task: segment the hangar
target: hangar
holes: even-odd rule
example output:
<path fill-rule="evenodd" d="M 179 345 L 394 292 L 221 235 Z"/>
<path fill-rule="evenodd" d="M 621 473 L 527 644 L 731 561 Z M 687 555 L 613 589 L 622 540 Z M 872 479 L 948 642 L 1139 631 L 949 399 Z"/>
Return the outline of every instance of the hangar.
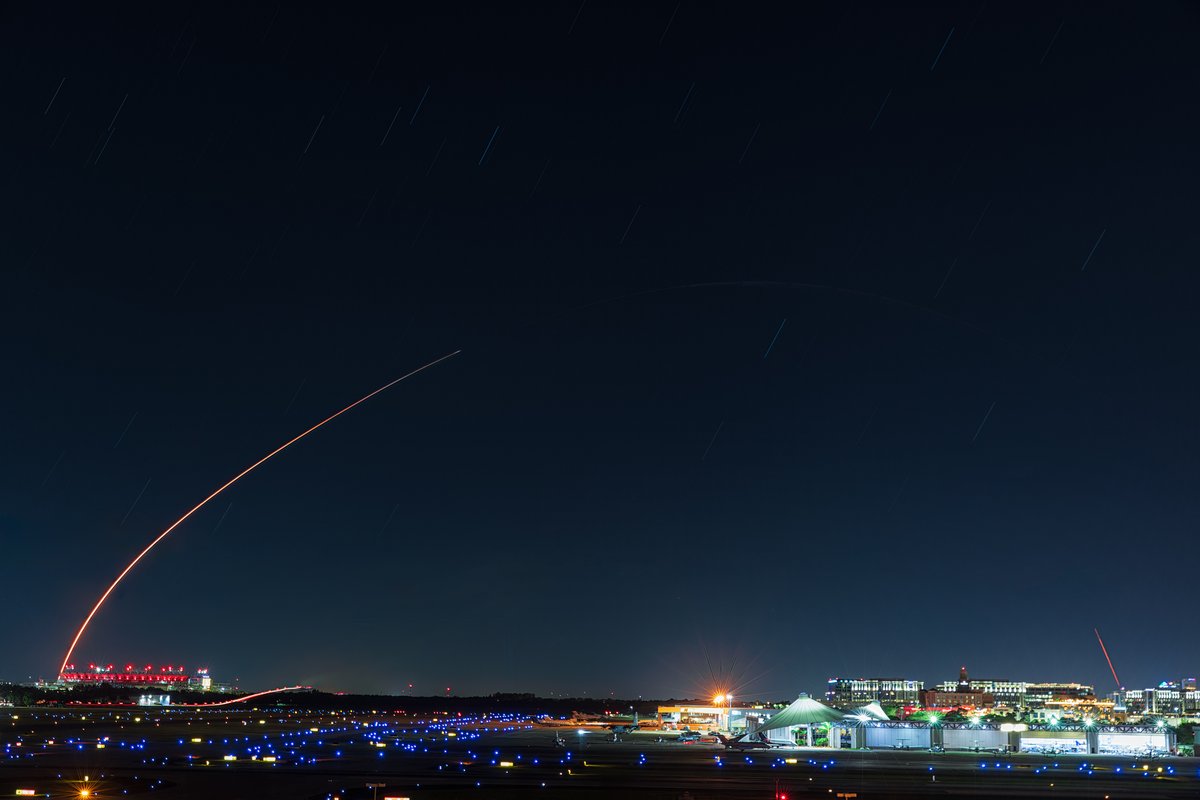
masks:
<path fill-rule="evenodd" d="M 1164 726 L 1114 725 L 1110 726 L 1056 725 L 1029 725 L 1017 723 L 936 723 L 866 720 L 855 717 L 846 717 L 830 725 L 829 746 L 874 749 L 917 749 L 940 748 L 951 750 L 1141 755 L 1174 753 L 1176 749 L 1176 733 Z"/>
<path fill-rule="evenodd" d="M 805 732 L 807 746 L 813 746 L 813 724 L 838 722 L 844 718 L 844 714 L 811 698 L 806 694 L 802 694 L 786 708 L 771 716 L 763 725 L 752 731 L 769 742 L 790 745 L 796 743 L 796 734 L 802 727 Z"/>
<path fill-rule="evenodd" d="M 828 729 L 829 748 L 880 749 L 935 749 L 976 751 L 1143 755 L 1176 753 L 1176 733 L 1164 725 L 1110 725 L 961 722 L 932 722 L 889 720 L 877 702 L 844 713 L 803 694 L 781 711 L 764 707 L 666 706 L 659 708 L 659 717 L 665 727 L 698 729 L 723 728 L 741 736 L 749 735 L 777 746 L 797 746 L 799 731 L 804 730 L 802 746 L 814 746 L 814 728 Z"/>

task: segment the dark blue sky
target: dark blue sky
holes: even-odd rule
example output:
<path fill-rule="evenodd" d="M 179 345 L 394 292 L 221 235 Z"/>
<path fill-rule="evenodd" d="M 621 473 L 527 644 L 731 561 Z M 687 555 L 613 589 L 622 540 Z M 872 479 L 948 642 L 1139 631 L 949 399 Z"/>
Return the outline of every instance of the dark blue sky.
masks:
<path fill-rule="evenodd" d="M 184 662 L 257 687 L 298 681 L 347 690 L 697 695 L 727 675 L 743 693 L 785 697 L 848 673 L 950 679 L 963 662 L 978 676 L 1112 682 L 1091 630 L 1099 626 L 1127 686 L 1196 673 L 1200 649 L 1187 631 L 1198 474 L 1197 132 L 1195 4 L 809 4 L 589 3 L 513 8 L 495 4 L 312 10 L 266 3 L 125 9 L 8 5 L 0 30 L 6 121 L 0 129 L 5 390 L 0 395 L 1 677 L 51 676 L 84 611 L 131 555 L 217 485 L 290 436 L 390 379 L 455 348 L 463 354 L 361 406 L 261 468 L 174 533 L 117 590 L 81 643 L 76 660 Z"/>

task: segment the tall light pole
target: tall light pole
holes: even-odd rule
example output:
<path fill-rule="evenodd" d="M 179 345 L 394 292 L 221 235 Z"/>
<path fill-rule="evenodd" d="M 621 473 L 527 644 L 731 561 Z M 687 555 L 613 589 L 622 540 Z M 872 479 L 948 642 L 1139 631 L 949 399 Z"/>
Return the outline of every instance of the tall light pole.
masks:
<path fill-rule="evenodd" d="M 728 707 L 724 729 L 732 734 L 732 694 L 728 693 L 719 693 L 713 697 L 714 704 L 718 707 L 727 703 Z"/>

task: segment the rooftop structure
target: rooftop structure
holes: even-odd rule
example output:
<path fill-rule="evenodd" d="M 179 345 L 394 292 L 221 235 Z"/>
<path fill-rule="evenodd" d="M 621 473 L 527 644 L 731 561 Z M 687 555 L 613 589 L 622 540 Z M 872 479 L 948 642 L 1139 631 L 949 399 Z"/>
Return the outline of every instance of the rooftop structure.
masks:
<path fill-rule="evenodd" d="M 920 704 L 927 709 L 986 709 L 995 705 L 995 697 L 990 693 L 979 690 L 973 689 L 965 666 L 961 666 L 959 679 L 951 691 L 940 688 L 920 692 Z"/>

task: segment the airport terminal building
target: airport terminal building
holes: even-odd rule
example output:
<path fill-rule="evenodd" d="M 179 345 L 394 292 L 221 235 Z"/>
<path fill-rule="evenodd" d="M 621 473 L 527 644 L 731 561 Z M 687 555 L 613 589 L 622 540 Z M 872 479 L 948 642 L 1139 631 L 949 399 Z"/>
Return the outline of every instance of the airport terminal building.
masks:
<path fill-rule="evenodd" d="M 722 706 L 714 704 L 660 706 L 658 710 L 658 719 L 661 727 L 667 730 L 683 730 L 706 732 L 712 730 L 731 731 L 735 733 L 744 733 L 762 726 L 778 709 L 762 705 L 746 706 Z"/>

